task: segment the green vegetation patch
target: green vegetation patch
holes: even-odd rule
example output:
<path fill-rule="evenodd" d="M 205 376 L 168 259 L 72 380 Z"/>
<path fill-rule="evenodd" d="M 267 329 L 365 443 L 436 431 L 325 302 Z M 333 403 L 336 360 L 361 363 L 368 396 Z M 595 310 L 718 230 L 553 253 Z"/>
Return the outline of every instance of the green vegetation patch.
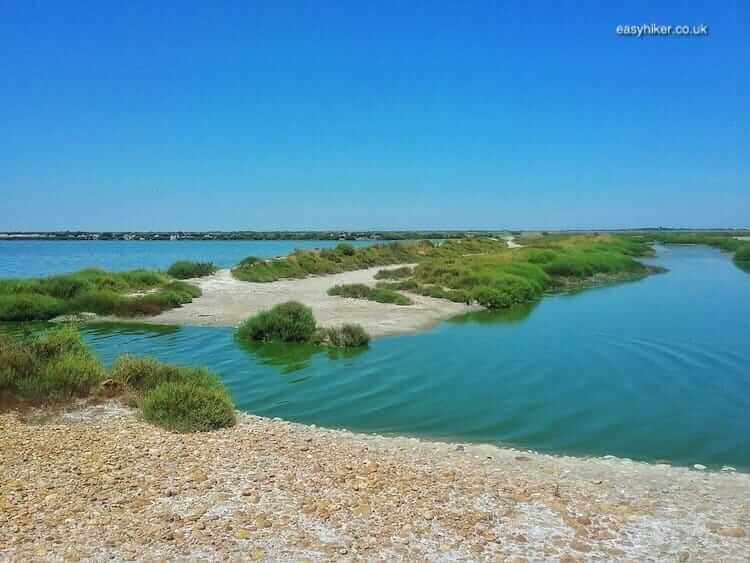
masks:
<path fill-rule="evenodd" d="M 365 346 L 369 343 L 370 337 L 362 327 L 357 324 L 348 323 L 338 327 L 322 328 L 318 329 L 315 339 L 317 343 L 338 348 L 353 348 Z"/>
<path fill-rule="evenodd" d="M 347 243 L 341 243 L 333 249 L 314 250 L 308 251 L 298 250 L 287 257 L 269 260 L 262 260 L 252 257 L 244 260 L 231 271 L 234 277 L 243 281 L 256 282 L 268 282 L 284 279 L 304 278 L 310 275 L 332 274 L 378 266 L 416 261 L 422 248 L 419 244 L 405 244 L 396 242 L 390 244 L 356 248 Z"/>
<path fill-rule="evenodd" d="M 85 345 L 77 331 L 70 327 L 63 327 L 57 330 L 38 335 L 30 335 L 19 337 L 4 334 L 0 334 L 0 394 L 9 398 L 36 403 L 52 402 L 85 396 L 97 390 L 106 378 L 106 372 L 101 364 Z"/>
<path fill-rule="evenodd" d="M 145 419 L 172 431 L 185 432 L 212 430 L 233 425 L 235 421 L 234 403 L 217 376 L 202 368 L 179 367 L 162 363 L 152 358 L 120 357 L 109 374 L 84 343 L 78 331 L 71 326 L 63 326 L 43 333 L 18 336 L 0 334 L 0 397 L 3 403 L 43 404 L 97 395 L 105 391 L 118 393 L 135 406 L 141 408 Z"/>
<path fill-rule="evenodd" d="M 392 269 L 387 269 L 381 270 L 376 273 L 374 277 L 379 280 L 394 279 L 402 279 L 411 277 L 414 273 L 413 268 L 407 266 L 403 266 L 398 268 Z"/>
<path fill-rule="evenodd" d="M 212 262 L 199 262 L 182 260 L 172 264 L 167 271 L 167 274 L 172 277 L 178 279 L 186 279 L 202 277 L 210 275 L 217 271 L 217 267 Z"/>
<path fill-rule="evenodd" d="M 414 304 L 411 299 L 391 289 L 380 287 L 373 288 L 364 284 L 342 284 L 333 286 L 327 291 L 328 295 L 360 299 L 364 299 L 377 302 L 404 306 Z"/>
<path fill-rule="evenodd" d="M 113 273 L 97 269 L 88 269 L 70 274 L 32 279 L 12 279 L 0 280 L 0 321 L 24 321 L 47 320 L 63 314 L 72 314 L 85 312 L 126 317 L 157 314 L 189 302 L 201 294 L 200 289 L 181 281 L 173 281 L 166 274 L 141 270 Z"/>
<path fill-rule="evenodd" d="M 291 301 L 273 307 L 267 311 L 263 311 L 251 317 L 241 324 L 238 330 L 238 335 L 240 339 L 261 342 L 310 342 L 315 334 L 317 326 L 311 309 L 299 302 Z"/>
<path fill-rule="evenodd" d="M 368 344 L 370 337 L 359 324 L 345 324 L 339 327 L 324 328 L 318 327 L 311 309 L 301 303 L 290 301 L 273 307 L 269 310 L 261 312 L 251 317 L 241 324 L 236 333 L 237 338 L 246 343 L 284 343 L 307 344 L 335 347 L 360 347 Z"/>
<path fill-rule="evenodd" d="M 143 416 L 145 420 L 174 432 L 189 432 L 208 431 L 233 426 L 236 420 L 234 405 L 228 393 L 223 387 L 204 385 L 197 381 L 169 381 L 158 385 L 144 395 L 142 406 Z"/>
<path fill-rule="evenodd" d="M 647 241 L 604 235 L 550 235 L 525 240 L 523 249 L 501 249 L 480 243 L 480 252 L 459 255 L 455 253 L 422 261 L 415 269 L 413 280 L 418 287 L 404 286 L 400 287 L 420 294 L 469 304 L 475 302 L 489 309 L 503 309 L 538 300 L 545 292 L 584 286 L 608 280 L 619 281 L 640 277 L 649 273 L 649 269 L 634 257 L 651 254 L 651 247 Z"/>

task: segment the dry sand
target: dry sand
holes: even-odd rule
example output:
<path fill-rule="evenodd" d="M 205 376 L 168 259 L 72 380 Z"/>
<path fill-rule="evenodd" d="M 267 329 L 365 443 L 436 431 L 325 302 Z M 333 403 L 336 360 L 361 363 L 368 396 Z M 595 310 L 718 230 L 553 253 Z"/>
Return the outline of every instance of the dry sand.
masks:
<path fill-rule="evenodd" d="M 461 445 L 356 434 L 242 415 L 236 427 L 216 432 L 182 435 L 169 433 L 140 421 L 131 411 L 113 403 L 48 417 L 41 423 L 27 422 L 14 413 L 0 415 L 0 561 L 150 560 L 219 561 L 233 560 L 452 561 L 624 560 L 639 561 L 747 561 L 750 556 L 750 475 L 708 472 L 619 460 L 557 457 L 479 445 Z"/>
<path fill-rule="evenodd" d="M 161 324 L 213 326 L 236 326 L 250 316 L 260 311 L 290 300 L 299 301 L 311 307 L 316 319 L 321 326 L 332 326 L 347 323 L 358 323 L 373 337 L 413 332 L 428 329 L 444 319 L 480 308 L 452 302 L 409 294 L 415 304 L 408 306 L 385 304 L 359 299 L 352 299 L 326 295 L 327 290 L 337 284 L 363 283 L 369 285 L 377 283 L 373 275 L 384 267 L 366 269 L 325 276 L 312 276 L 304 279 L 286 280 L 268 283 L 253 283 L 240 281 L 232 277 L 230 270 L 221 270 L 210 276 L 186 281 L 202 288 L 203 295 L 191 303 L 153 317 L 139 318 L 138 322 Z"/>

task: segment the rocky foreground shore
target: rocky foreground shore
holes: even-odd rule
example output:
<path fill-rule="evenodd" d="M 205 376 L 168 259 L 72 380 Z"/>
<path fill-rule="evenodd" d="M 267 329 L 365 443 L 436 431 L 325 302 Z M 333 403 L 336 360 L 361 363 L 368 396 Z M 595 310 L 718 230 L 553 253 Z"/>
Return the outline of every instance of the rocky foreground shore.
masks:
<path fill-rule="evenodd" d="M 109 403 L 44 417 L 8 413 L 0 416 L 0 560 L 290 560 L 575 560 L 612 559 L 692 561 L 747 561 L 750 557 L 750 475 L 707 472 L 609 459 L 561 458 L 486 446 L 471 446 L 352 434 L 242 415 L 236 428 L 205 434 L 174 435 L 142 422 L 128 409 Z"/>

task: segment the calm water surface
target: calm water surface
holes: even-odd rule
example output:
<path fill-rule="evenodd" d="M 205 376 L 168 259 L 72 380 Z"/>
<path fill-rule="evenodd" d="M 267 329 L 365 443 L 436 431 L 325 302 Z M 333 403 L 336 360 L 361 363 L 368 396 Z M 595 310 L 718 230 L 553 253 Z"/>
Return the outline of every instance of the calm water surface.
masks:
<path fill-rule="evenodd" d="M 176 260 L 211 261 L 221 268 L 229 268 L 250 255 L 265 258 L 288 255 L 296 249 L 329 248 L 336 246 L 340 241 L 0 241 L 0 277 L 33 277 L 70 272 L 90 267 L 96 267 L 114 271 L 123 271 L 141 268 L 166 270 Z M 373 241 L 351 241 L 354 246 L 369 246 Z"/>
<path fill-rule="evenodd" d="M 207 366 L 221 374 L 240 408 L 259 414 L 315 424 L 364 431 L 513 445 L 550 452 L 583 455 L 614 455 L 646 460 L 668 459 L 677 464 L 729 465 L 750 471 L 750 275 L 736 268 L 725 254 L 707 247 L 660 247 L 655 261 L 671 271 L 637 282 L 544 299 L 539 305 L 502 314 L 475 314 L 443 324 L 424 334 L 377 339 L 364 353 L 333 357 L 306 347 L 264 347 L 249 349 L 235 342 L 231 329 L 100 326 L 88 329 L 87 338 L 107 363 L 123 352 L 153 355 L 165 361 Z"/>

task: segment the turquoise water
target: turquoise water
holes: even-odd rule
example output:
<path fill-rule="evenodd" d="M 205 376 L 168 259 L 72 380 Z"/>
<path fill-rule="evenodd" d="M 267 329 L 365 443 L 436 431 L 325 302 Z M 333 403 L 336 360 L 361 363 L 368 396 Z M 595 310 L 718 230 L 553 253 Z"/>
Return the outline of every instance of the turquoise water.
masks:
<path fill-rule="evenodd" d="M 671 271 L 636 282 L 547 298 L 537 305 L 499 314 L 474 314 L 447 322 L 423 334 L 377 339 L 363 353 L 332 356 L 308 347 L 244 347 L 235 341 L 231 329 L 99 325 L 88 329 L 85 337 L 108 364 L 120 353 L 150 354 L 169 362 L 207 366 L 221 374 L 240 408 L 259 414 L 354 430 L 502 444 L 575 455 L 614 455 L 645 460 L 669 460 L 676 464 L 728 465 L 750 471 L 750 275 L 736 268 L 727 255 L 709 247 L 659 247 L 655 262 Z M 244 250 L 226 250 L 226 256 L 244 256 Z M 32 263 L 27 270 L 44 267 Z"/>
<path fill-rule="evenodd" d="M 212 261 L 221 268 L 229 268 L 250 255 L 265 258 L 288 255 L 296 249 L 328 248 L 336 246 L 339 241 L 0 241 L 0 277 L 34 277 L 71 272 L 89 267 L 96 267 L 114 271 L 123 271 L 141 268 L 166 270 L 176 260 Z M 369 246 L 373 241 L 355 241 L 349 243 L 355 246 Z"/>

